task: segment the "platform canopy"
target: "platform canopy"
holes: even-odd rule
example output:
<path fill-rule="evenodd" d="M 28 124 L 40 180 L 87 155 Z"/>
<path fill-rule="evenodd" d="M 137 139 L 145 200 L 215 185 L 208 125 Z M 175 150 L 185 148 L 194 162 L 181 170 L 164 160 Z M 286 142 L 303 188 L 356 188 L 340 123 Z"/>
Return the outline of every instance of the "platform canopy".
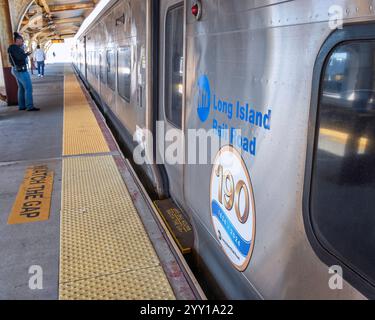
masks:
<path fill-rule="evenodd" d="M 37 43 L 43 46 L 44 45 L 51 42 L 51 40 L 63 39 L 72 37 L 76 34 L 85 18 L 90 14 L 100 0 L 81 1 L 77 0 L 34 0 L 28 7 L 18 27 L 20 33 L 22 33 L 29 41 L 30 45 L 33 43 Z"/>

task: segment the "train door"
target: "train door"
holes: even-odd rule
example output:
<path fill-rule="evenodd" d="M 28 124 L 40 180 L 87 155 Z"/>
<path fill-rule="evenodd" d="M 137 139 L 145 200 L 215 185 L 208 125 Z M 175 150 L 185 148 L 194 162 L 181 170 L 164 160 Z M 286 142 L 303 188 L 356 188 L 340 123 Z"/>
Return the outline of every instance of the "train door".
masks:
<path fill-rule="evenodd" d="M 160 31 L 159 84 L 159 109 L 158 120 L 164 124 L 165 136 L 164 147 L 160 148 L 160 137 L 157 150 L 158 156 L 164 159 L 165 166 L 169 181 L 169 190 L 172 197 L 179 203 L 183 203 L 183 158 L 184 148 L 183 132 L 184 128 L 184 71 L 185 67 L 184 56 L 184 2 L 179 0 L 160 0 Z"/>

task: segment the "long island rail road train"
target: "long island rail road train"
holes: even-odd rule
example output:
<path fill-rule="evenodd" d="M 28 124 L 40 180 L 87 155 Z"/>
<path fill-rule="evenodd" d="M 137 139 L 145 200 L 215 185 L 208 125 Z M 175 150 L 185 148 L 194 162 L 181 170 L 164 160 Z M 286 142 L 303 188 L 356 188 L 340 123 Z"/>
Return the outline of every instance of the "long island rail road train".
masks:
<path fill-rule="evenodd" d="M 151 160 L 135 167 L 161 211 L 176 207 L 188 220 L 192 230 L 191 262 L 199 272 L 201 284 L 208 292 L 208 296 L 233 299 L 291 299 L 295 298 L 358 299 L 375 297 L 375 196 L 375 4 L 371 1 L 308 1 L 303 0 L 289 1 L 211 0 L 193 1 L 164 0 L 156 1 L 126 0 L 112 1 L 77 34 L 74 49 L 74 66 L 101 108 L 123 146 L 132 154 L 142 145 L 145 150 L 153 144 L 148 156 Z M 197 158 L 201 152 L 188 133 L 193 129 L 203 129 L 197 139 L 208 132 L 220 141 L 219 148 L 211 148 L 213 163 L 191 163 L 187 159 L 196 147 Z M 168 163 L 164 156 L 173 143 L 183 145 L 184 162 Z M 175 130 L 177 139 L 168 139 L 168 130 Z M 145 132 L 153 133 L 154 140 L 144 139 Z M 165 135 L 160 134 L 160 122 L 164 125 Z"/>
<path fill-rule="evenodd" d="M 9 102 L 7 107 L 0 104 L 0 256 L 7 257 L 0 260 L 0 299 L 225 300 L 375 300 L 375 0 L 105 0 L 79 1 L 40 0 L 28 1 L 0 0 L 0 57 L 5 83 L 0 82 L 0 100 Z M 57 63 L 65 43 L 68 59 Z"/>
<path fill-rule="evenodd" d="M 76 38 L 74 50 L 74 65 L 126 148 L 132 153 L 139 145 L 140 137 L 145 130 L 155 133 L 153 158 L 167 152 L 172 142 L 156 132 L 159 122 L 163 122 L 166 131 L 173 129 L 181 133 L 177 143 L 184 144 L 185 155 L 192 152 L 188 132 L 193 129 L 213 132 L 220 141 L 220 148 L 214 150 L 214 161 L 209 164 L 191 164 L 187 161 L 175 164 L 151 162 L 137 168 L 157 200 L 167 199 L 180 209 L 190 222 L 193 233 L 192 260 L 213 296 L 233 299 L 282 298 L 362 299 L 375 297 L 375 218 L 374 214 L 375 202 L 375 94 L 375 4 L 371 1 L 281 1 L 219 0 L 185 1 L 167 0 L 153 1 L 110 1 Z M 344 279 L 341 284 L 335 277 L 341 275 Z M 158 139 L 166 140 L 162 147 Z"/>

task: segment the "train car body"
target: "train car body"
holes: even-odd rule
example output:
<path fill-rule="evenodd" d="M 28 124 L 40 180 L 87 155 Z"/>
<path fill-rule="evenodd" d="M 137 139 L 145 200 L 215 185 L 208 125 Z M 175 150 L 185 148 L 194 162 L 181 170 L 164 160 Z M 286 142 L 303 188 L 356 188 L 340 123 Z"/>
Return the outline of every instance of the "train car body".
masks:
<path fill-rule="evenodd" d="M 110 0 L 99 10 L 94 11 L 92 19 L 77 35 L 74 53 L 74 65 L 129 150 L 134 151 L 138 143 L 132 139 L 149 130 L 156 133 L 156 121 L 163 121 L 166 131 L 174 129 L 186 140 L 189 130 L 199 129 L 212 130 L 217 137 L 228 142 L 222 153 L 215 149 L 218 158 L 233 157 L 240 169 L 237 176 L 222 166 L 210 164 L 144 164 L 140 169 L 159 197 L 171 197 L 188 215 L 194 230 L 194 256 L 204 277 L 215 288 L 213 297 L 241 299 L 359 299 L 375 297 L 375 239 L 374 196 L 374 123 L 375 15 L 373 1 L 325 0 L 308 1 L 206 0 L 198 1 L 158 0 Z M 218 178 L 224 176 L 224 196 L 217 195 Z M 154 156 L 162 156 L 168 146 L 167 142 L 162 150 L 155 147 Z M 343 285 L 335 273 L 343 271 Z M 241 151 L 239 157 L 231 146 Z"/>

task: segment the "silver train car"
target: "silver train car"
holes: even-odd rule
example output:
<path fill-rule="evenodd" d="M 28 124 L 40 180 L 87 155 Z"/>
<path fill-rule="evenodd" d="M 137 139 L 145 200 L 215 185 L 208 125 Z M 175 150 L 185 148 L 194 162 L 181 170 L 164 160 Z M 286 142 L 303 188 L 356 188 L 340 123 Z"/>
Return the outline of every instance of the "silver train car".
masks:
<path fill-rule="evenodd" d="M 156 199 L 171 198 L 190 219 L 194 233 L 193 256 L 204 284 L 209 284 L 211 298 L 246 299 L 375 299 L 375 0 L 297 0 L 293 1 L 259 0 L 109 0 L 92 14 L 91 19 L 77 34 L 73 55 L 74 66 L 98 103 L 119 139 L 131 154 L 139 145 L 132 137 L 142 136 L 147 129 L 155 134 L 157 121 L 163 121 L 166 130 L 173 129 L 187 139 L 189 129 L 211 130 L 218 139 L 227 143 L 216 150 L 213 164 L 169 164 L 151 163 L 140 166 L 137 170 Z M 165 151 L 156 147 L 156 141 L 153 156 L 162 156 Z"/>

